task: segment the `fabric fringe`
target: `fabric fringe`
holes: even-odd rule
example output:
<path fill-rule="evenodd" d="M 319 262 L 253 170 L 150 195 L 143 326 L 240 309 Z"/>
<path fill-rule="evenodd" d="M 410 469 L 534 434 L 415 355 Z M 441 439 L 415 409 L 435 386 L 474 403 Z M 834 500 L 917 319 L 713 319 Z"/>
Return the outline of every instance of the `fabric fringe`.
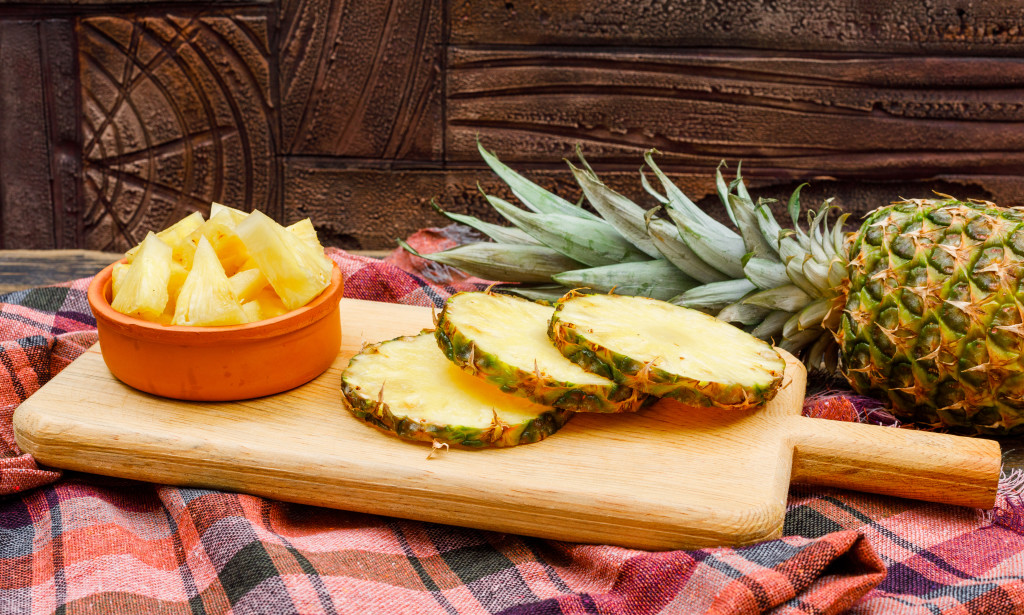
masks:
<path fill-rule="evenodd" d="M 1015 468 L 1008 472 L 1004 466 L 997 489 L 996 504 L 987 520 L 996 525 L 1024 534 L 1024 469 Z"/>
<path fill-rule="evenodd" d="M 902 426 L 901 422 L 888 411 L 885 404 L 874 398 L 852 394 L 848 391 L 842 391 L 828 389 L 808 395 L 805 399 L 802 414 L 809 417 L 850 422 L 859 422 L 877 425 L 897 427 Z"/>

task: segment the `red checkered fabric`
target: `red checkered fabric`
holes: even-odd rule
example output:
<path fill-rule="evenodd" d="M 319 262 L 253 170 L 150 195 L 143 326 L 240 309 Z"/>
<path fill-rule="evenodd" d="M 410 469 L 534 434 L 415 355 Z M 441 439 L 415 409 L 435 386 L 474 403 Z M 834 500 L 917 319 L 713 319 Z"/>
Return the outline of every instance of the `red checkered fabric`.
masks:
<path fill-rule="evenodd" d="M 86 279 L 59 286 L 38 288 L 0 297 L 0 613 L 340 613 L 565 615 L 600 614 L 895 613 L 899 614 L 1024 613 L 1024 540 L 1020 499 L 1009 483 L 996 511 L 983 511 L 833 490 L 795 486 L 791 491 L 783 538 L 747 547 L 657 552 L 560 542 L 278 502 L 248 495 L 155 485 L 40 467 L 17 448 L 10 425 L 13 409 L 97 339 L 85 298 Z M 452 292 L 483 287 L 480 280 L 451 278 L 445 270 L 432 270 L 429 277 L 405 257 L 378 261 L 331 250 L 346 276 L 346 297 L 439 306 Z M 869 403 L 848 394 L 834 393 L 809 398 L 806 413 L 837 419 L 883 421 Z M 449 240 L 440 232 L 419 239 L 432 245 Z"/>

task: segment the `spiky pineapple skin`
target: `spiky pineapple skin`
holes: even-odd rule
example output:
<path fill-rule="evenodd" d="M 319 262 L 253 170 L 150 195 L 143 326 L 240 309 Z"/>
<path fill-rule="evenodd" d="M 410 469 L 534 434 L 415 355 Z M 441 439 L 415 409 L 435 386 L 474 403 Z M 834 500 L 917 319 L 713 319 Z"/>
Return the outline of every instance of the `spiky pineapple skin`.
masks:
<path fill-rule="evenodd" d="M 438 344 L 445 357 L 463 369 L 483 378 L 507 393 L 527 398 L 540 404 L 581 412 L 616 413 L 638 411 L 651 399 L 635 390 L 612 381 L 606 386 L 546 381 L 535 374 L 504 362 L 495 354 L 479 347 L 474 341 L 462 333 L 449 317 L 448 303 L 439 315 L 435 333 Z"/>
<path fill-rule="evenodd" d="M 878 210 L 864 222 L 851 247 L 849 288 L 839 334 L 843 371 L 852 387 L 859 393 L 890 399 L 894 413 L 905 421 L 971 433 L 1006 435 L 1024 432 L 1024 362 L 1021 357 L 1024 315 L 1020 283 L 1024 270 L 1024 212 L 984 203 L 949 200 L 907 200 Z"/>
<path fill-rule="evenodd" d="M 747 388 L 740 385 L 723 385 L 719 383 L 704 382 L 674 374 L 617 352 L 593 341 L 573 323 L 563 321 L 559 316 L 564 304 L 557 304 L 549 329 L 549 336 L 562 353 L 571 360 L 588 370 L 646 393 L 656 398 L 671 398 L 688 405 L 746 410 L 760 407 L 775 396 L 782 383 L 782 371 L 769 386 Z"/>
<path fill-rule="evenodd" d="M 343 372 L 341 386 L 343 406 L 357 418 L 388 433 L 404 439 L 431 443 L 436 441 L 455 446 L 470 448 L 505 447 L 538 442 L 556 432 L 572 417 L 573 412 L 555 407 L 529 421 L 515 425 L 493 424 L 487 428 L 440 424 L 412 419 L 392 411 L 388 404 L 379 400 L 377 391 L 367 391 L 349 381 Z M 377 353 L 383 344 L 406 339 L 411 336 L 403 336 L 366 346 L 352 361 L 359 360 L 359 356 L 369 356 Z"/>

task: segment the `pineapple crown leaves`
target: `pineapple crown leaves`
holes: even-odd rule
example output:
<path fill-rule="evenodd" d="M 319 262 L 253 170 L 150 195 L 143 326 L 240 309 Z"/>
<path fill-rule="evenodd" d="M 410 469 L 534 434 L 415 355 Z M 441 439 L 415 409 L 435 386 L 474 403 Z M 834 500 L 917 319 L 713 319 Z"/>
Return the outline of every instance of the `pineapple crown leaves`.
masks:
<path fill-rule="evenodd" d="M 796 187 L 785 206 L 793 227 L 783 228 L 773 216 L 770 199 L 754 199 L 747 190 L 739 164 L 732 180 L 723 175 L 724 161 L 715 170 L 715 188 L 733 229 L 698 207 L 657 165 L 654 148 L 646 152 L 639 173 L 642 189 L 654 199 L 654 207 L 644 207 L 606 185 L 576 146 L 579 165 L 565 161 L 584 197 L 576 204 L 552 193 L 505 165 L 478 141 L 478 149 L 486 164 L 501 178 L 525 209 L 478 189 L 490 205 L 514 226 L 491 225 L 470 216 L 448 213 L 433 205 L 442 215 L 481 231 L 492 240 L 420 256 L 453 266 L 481 278 L 516 283 L 502 289 L 535 300 L 555 301 L 567 289 L 586 287 L 602 292 L 650 296 L 713 314 L 795 353 L 804 352 L 824 365 L 835 363 L 830 357 L 837 348 L 834 334 L 843 306 L 848 285 L 848 237 L 843 228 L 849 214 L 840 215 L 830 224 L 831 200 L 826 200 L 818 210 L 803 210 L 799 196 L 806 183 Z M 596 214 L 581 206 L 585 201 Z"/>

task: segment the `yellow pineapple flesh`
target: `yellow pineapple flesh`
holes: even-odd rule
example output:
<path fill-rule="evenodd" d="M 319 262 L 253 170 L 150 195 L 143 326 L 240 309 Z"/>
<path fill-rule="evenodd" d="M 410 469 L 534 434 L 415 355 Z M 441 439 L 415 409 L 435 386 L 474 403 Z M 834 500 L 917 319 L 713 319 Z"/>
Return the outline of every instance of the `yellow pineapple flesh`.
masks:
<path fill-rule="evenodd" d="M 140 245 L 131 264 L 119 274 L 111 306 L 115 310 L 124 314 L 150 320 L 158 320 L 163 313 L 168 302 L 169 296 L 168 288 L 171 275 L 172 249 L 154 234 L 150 232 Z"/>
<path fill-rule="evenodd" d="M 243 304 L 243 308 L 247 309 L 247 314 L 254 313 L 258 315 L 257 320 L 263 320 L 281 315 L 289 311 L 278 295 L 274 291 L 271 287 L 266 286 L 249 301 Z"/>
<path fill-rule="evenodd" d="M 192 263 L 192 267 L 180 291 L 172 321 L 173 325 L 208 326 L 233 325 L 247 323 L 249 319 L 234 294 L 229 280 L 212 245 L 204 235 L 199 240 Z"/>
<path fill-rule="evenodd" d="M 267 287 L 268 283 L 267 279 L 258 268 L 241 270 L 228 278 L 236 298 L 243 303 L 250 301 L 254 296 L 262 290 Z"/>
<path fill-rule="evenodd" d="M 190 270 L 200 238 L 205 237 L 210 243 L 218 257 L 226 274 L 231 275 L 238 271 L 240 266 L 249 258 L 247 251 L 235 232 L 235 217 L 225 208 L 220 211 L 196 228 L 178 244 L 175 250 L 175 258 Z"/>
<path fill-rule="evenodd" d="M 180 220 L 171 226 L 157 233 L 156 236 L 173 249 L 176 246 L 196 229 L 204 223 L 204 218 L 200 212 L 194 212 Z M 126 252 L 126 258 L 129 264 L 133 261 L 135 256 L 141 247 L 141 243 Z"/>
<path fill-rule="evenodd" d="M 257 210 L 248 215 L 234 230 L 261 272 L 289 310 L 303 306 L 318 295 L 331 283 L 332 262 L 325 256 L 322 248 L 316 247 L 302 240 L 292 232 Z"/>

